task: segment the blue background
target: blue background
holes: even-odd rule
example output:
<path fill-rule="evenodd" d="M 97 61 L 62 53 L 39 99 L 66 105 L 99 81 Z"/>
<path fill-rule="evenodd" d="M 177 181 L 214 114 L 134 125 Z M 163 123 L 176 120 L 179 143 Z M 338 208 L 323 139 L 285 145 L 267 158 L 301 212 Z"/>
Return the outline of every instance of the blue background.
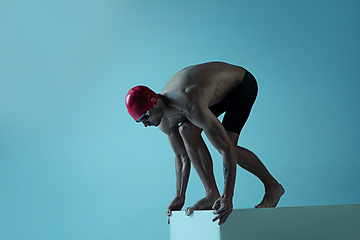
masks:
<path fill-rule="evenodd" d="M 174 157 L 166 138 L 157 128 L 147 128 L 135 123 L 126 110 L 124 98 L 128 90 L 135 85 L 144 84 L 159 92 L 173 75 L 186 66 L 216 60 L 243 66 L 254 74 L 259 83 L 259 94 L 250 117 L 242 132 L 239 144 L 255 152 L 287 191 L 278 206 L 297 206 L 360 203 L 359 147 L 360 97 L 359 57 L 360 49 L 360 1 L 342 0 L 267 1 L 263 0 L 243 1 L 158 1 L 113 0 L 13 1 L 0 1 L 0 239 L 74 239 L 78 240 L 149 239 L 169 239 L 166 209 L 175 192 Z M 234 208 L 251 208 L 262 200 L 263 186 L 257 178 L 238 168 L 234 202 Z M 203 197 L 205 192 L 197 175 L 192 168 L 185 206 L 190 205 Z M 213 157 L 215 174 L 220 190 L 223 190 L 222 161 L 221 155 L 209 145 Z"/>

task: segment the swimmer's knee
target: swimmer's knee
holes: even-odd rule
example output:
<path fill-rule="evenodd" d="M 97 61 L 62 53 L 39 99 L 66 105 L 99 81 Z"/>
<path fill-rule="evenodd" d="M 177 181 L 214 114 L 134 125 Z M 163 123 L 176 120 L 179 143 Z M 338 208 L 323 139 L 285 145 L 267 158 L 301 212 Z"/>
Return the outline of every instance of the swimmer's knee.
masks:
<path fill-rule="evenodd" d="M 200 134 L 202 130 L 194 125 L 189 121 L 186 121 L 182 123 L 181 124 L 179 127 L 179 132 L 180 134 L 183 138 L 192 137 L 200 136 Z"/>
<path fill-rule="evenodd" d="M 226 132 L 230 141 L 231 142 L 233 146 L 237 146 L 239 137 L 239 134 L 237 133 L 226 130 Z"/>
<path fill-rule="evenodd" d="M 179 127 L 179 132 L 180 134 L 183 138 L 189 136 L 189 135 L 191 132 L 191 123 L 188 121 L 186 121 L 182 123 L 181 124 Z"/>

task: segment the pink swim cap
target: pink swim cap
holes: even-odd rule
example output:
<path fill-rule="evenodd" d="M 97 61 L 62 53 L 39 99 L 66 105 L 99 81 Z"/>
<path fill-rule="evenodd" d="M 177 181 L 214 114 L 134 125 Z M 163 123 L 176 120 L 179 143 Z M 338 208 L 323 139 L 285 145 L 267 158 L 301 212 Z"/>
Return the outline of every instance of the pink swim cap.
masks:
<path fill-rule="evenodd" d="M 129 90 L 129 91 L 126 96 L 125 101 L 126 106 L 129 113 L 134 119 L 135 120 L 139 119 L 142 115 L 148 111 L 156 102 L 158 98 L 158 95 L 153 91 L 147 87 L 145 86 L 136 86 Z"/>

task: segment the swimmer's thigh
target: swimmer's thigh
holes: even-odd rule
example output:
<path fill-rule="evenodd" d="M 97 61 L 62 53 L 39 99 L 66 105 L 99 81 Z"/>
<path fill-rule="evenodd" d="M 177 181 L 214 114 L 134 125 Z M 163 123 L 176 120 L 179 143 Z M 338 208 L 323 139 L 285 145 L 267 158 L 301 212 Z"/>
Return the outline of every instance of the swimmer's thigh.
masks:
<path fill-rule="evenodd" d="M 246 71 L 244 78 L 235 91 L 232 95 L 228 106 L 227 107 L 222 123 L 225 129 L 225 130 L 239 134 L 246 122 L 250 114 L 253 105 L 257 96 L 258 88 L 255 78 L 250 73 Z"/>

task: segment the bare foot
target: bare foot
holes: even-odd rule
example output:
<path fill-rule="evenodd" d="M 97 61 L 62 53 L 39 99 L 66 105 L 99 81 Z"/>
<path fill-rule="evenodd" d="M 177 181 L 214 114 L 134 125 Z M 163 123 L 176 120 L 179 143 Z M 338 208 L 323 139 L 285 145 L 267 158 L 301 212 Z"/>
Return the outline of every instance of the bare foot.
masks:
<path fill-rule="evenodd" d="M 281 184 L 279 184 L 273 187 L 265 188 L 265 194 L 263 199 L 261 203 L 255 206 L 255 208 L 271 208 L 276 207 L 281 197 L 285 192 L 285 191 Z"/>
<path fill-rule="evenodd" d="M 190 207 L 186 208 L 185 212 L 185 216 L 186 214 L 188 216 L 192 214 L 194 210 L 212 210 L 212 207 L 214 203 L 220 196 L 219 194 L 211 194 L 213 195 L 208 195 L 200 200 Z"/>

